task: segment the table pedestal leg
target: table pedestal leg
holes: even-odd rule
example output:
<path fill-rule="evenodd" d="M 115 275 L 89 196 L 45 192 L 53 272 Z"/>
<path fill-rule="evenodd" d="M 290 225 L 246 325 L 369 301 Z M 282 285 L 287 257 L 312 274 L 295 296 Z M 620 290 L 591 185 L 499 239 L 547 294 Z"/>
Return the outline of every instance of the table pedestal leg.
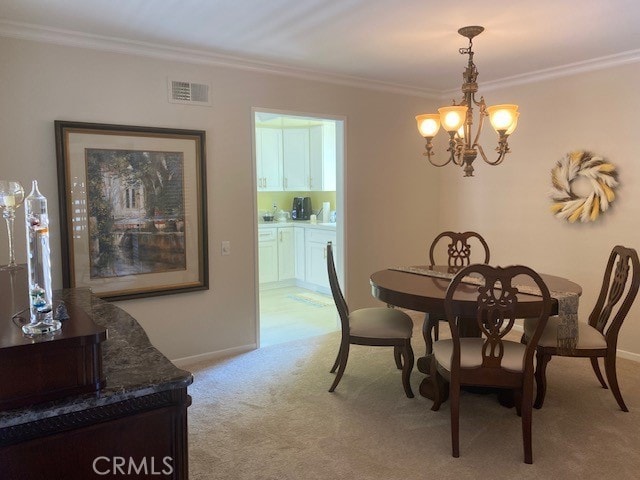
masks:
<path fill-rule="evenodd" d="M 432 354 L 418 359 L 417 366 L 418 370 L 426 375 L 420 384 L 419 391 L 423 397 L 433 400 L 434 404 L 431 410 L 438 410 L 441 403 L 448 399 L 449 390 L 446 382 L 437 373 L 435 369 L 435 360 Z"/>

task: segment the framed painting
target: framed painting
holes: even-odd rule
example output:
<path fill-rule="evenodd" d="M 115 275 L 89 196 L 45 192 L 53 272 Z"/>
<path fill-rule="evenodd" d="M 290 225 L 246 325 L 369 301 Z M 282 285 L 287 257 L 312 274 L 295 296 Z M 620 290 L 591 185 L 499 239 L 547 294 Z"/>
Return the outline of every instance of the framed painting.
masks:
<path fill-rule="evenodd" d="M 62 251 L 63 283 L 65 288 L 89 287 L 98 296 L 105 299 L 119 300 L 208 289 L 208 264 L 205 163 L 205 131 L 59 121 L 55 121 Z"/>

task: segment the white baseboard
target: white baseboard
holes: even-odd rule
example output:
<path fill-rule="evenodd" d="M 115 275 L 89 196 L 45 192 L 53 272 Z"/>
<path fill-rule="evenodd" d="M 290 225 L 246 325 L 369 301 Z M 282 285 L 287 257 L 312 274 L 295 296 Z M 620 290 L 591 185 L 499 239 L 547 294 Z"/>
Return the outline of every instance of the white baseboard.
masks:
<path fill-rule="evenodd" d="M 214 360 L 240 354 L 257 349 L 257 344 L 250 344 L 248 345 L 240 346 L 213 352 L 209 352 L 192 356 L 180 358 L 171 361 L 179 368 L 184 368 L 197 363 L 210 360 Z M 617 349 L 617 356 L 619 357 L 640 363 L 640 354 Z M 523 332 L 523 326 L 516 324 L 513 328 L 514 331 Z"/>
<path fill-rule="evenodd" d="M 617 357 L 618 357 L 630 360 L 636 362 L 640 363 L 640 354 L 630 352 L 618 349 L 617 352 Z"/>
<path fill-rule="evenodd" d="M 182 368 L 188 367 L 188 366 L 205 361 L 218 359 L 236 355 L 257 349 L 256 343 L 247 345 L 211 352 L 171 360 L 177 367 Z"/>

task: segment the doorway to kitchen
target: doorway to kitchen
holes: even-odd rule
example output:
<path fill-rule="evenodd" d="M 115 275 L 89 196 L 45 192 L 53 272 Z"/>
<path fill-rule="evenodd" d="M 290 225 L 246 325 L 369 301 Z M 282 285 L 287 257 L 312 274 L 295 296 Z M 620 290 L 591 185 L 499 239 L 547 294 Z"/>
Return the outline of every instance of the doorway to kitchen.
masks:
<path fill-rule="evenodd" d="M 345 118 L 255 108 L 253 112 L 256 191 L 256 220 L 258 315 L 257 329 L 258 345 L 262 347 L 324 334 L 339 329 L 339 320 L 328 282 L 326 263 L 326 244 L 330 241 L 334 247 L 338 275 L 343 286 L 344 240 L 344 152 Z"/>

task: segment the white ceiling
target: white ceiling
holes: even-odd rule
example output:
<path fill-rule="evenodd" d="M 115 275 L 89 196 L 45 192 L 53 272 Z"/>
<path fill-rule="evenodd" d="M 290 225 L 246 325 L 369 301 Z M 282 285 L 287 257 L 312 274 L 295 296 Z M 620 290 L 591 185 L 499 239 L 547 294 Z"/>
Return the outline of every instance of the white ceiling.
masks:
<path fill-rule="evenodd" d="M 244 65 L 329 76 L 425 93 L 440 93 L 459 88 L 466 58 L 458 54 L 458 48 L 467 46 L 467 40 L 457 34 L 457 28 L 468 25 L 483 25 L 486 31 L 474 40 L 475 61 L 479 71 L 479 84 L 497 82 L 572 66 L 577 69 L 586 64 L 637 61 L 640 57 L 640 0 L 454 0 L 66 0 L 1 0 L 0 5 L 0 35 L 19 36 L 16 32 L 44 27 L 49 36 L 74 32 L 75 38 L 85 38 L 88 45 L 119 39 L 150 48 L 177 48 L 202 55 L 213 55 L 229 64 L 241 59 Z M 90 36 L 76 36 L 79 31 Z"/>

